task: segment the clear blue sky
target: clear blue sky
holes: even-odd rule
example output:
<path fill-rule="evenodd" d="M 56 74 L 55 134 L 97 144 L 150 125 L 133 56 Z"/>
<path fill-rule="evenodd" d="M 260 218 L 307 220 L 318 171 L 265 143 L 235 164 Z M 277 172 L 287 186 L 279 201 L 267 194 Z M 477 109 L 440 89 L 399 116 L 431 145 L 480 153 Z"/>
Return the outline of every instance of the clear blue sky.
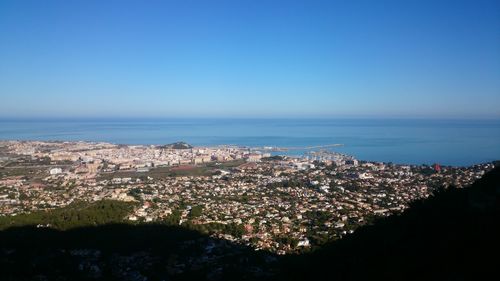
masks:
<path fill-rule="evenodd" d="M 421 0 L 369 1 L 274 1 L 270 0 L 204 1 L 48 1 L 0 0 L 0 117 L 204 117 L 411 117 L 500 118 L 500 1 Z"/>

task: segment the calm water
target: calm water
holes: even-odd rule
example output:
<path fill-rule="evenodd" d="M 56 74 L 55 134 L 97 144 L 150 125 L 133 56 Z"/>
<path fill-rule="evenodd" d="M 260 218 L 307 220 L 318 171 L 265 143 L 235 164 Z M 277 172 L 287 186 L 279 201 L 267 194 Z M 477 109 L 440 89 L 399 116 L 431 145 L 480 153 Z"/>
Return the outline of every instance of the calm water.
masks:
<path fill-rule="evenodd" d="M 382 161 L 399 163 L 428 164 L 436 162 L 449 165 L 468 165 L 500 159 L 500 120 L 345 120 L 294 120 L 204 119 L 172 119 L 164 120 L 0 120 L 0 140 L 73 140 L 102 141 L 125 144 L 163 144 L 178 141 L 185 141 L 194 145 L 232 144 L 250 146 L 300 147 L 340 143 L 345 145 L 332 150 L 353 155 L 362 160 Z"/>

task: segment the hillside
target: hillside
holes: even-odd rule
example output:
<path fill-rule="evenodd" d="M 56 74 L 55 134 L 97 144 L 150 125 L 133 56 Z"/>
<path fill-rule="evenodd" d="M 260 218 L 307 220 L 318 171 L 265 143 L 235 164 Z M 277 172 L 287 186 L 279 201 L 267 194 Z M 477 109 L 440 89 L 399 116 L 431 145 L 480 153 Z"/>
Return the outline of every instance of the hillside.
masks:
<path fill-rule="evenodd" d="M 403 214 L 378 220 L 371 225 L 360 228 L 353 234 L 309 254 L 286 256 L 278 256 L 227 241 L 210 237 L 200 232 L 166 224 L 129 224 L 119 220 L 131 205 L 106 201 L 88 206 L 77 203 L 64 209 L 7 219 L 3 219 L 0 224 L 0 267 L 3 280 L 350 280 L 485 280 L 487 275 L 495 273 L 498 249 L 500 233 L 500 169 L 496 168 L 468 188 L 462 189 L 449 188 L 424 201 L 416 202 Z M 51 227 L 35 227 L 40 223 Z"/>
<path fill-rule="evenodd" d="M 291 280 L 325 280 L 325 276 L 330 280 L 477 280 L 487 280 L 486 276 L 493 276 L 496 271 L 497 256 L 499 248 L 500 226 L 500 171 L 498 167 L 467 188 L 461 189 L 451 188 L 423 201 L 416 202 L 403 214 L 378 220 L 373 225 L 364 227 L 350 236 L 330 244 L 311 254 L 287 258 L 285 264 L 285 273 L 282 279 Z"/>
<path fill-rule="evenodd" d="M 160 146 L 158 147 L 165 149 L 189 149 L 193 148 L 193 146 L 187 143 L 183 142 L 177 142 L 173 143 Z"/>

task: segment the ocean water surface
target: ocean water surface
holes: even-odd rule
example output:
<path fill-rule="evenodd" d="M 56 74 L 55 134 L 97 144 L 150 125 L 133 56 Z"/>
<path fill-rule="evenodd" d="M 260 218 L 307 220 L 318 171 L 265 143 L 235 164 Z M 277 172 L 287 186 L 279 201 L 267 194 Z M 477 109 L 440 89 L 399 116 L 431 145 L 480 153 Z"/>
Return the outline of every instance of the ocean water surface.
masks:
<path fill-rule="evenodd" d="M 286 147 L 295 147 L 288 154 L 300 154 L 304 152 L 304 147 L 337 144 L 342 146 L 328 148 L 331 150 L 352 155 L 362 160 L 379 161 L 409 164 L 424 164 L 440 163 L 446 165 L 463 166 L 492 161 L 500 159 L 500 120 L 452 120 L 340 119 L 147 119 L 97 119 L 75 120 L 50 119 L 38 120 L 21 120 L 5 119 L 0 121 L 0 140 L 37 140 L 100 141 L 124 144 L 164 144 L 180 141 L 184 141 L 197 146 L 228 144 L 257 147 L 265 146 Z"/>

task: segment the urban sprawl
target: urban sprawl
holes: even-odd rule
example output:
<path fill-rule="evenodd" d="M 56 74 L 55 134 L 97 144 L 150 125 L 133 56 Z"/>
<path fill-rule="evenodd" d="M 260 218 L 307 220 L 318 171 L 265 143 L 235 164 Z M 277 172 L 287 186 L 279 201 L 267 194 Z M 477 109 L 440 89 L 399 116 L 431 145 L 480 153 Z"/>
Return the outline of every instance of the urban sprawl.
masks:
<path fill-rule="evenodd" d="M 106 143 L 80 142 L 4 141 L 0 143 L 0 216 L 9 216 L 63 207 L 78 201 L 93 202 L 103 200 L 116 200 L 136 203 L 133 211 L 124 219 L 133 223 L 151 223 L 168 221 L 177 225 L 196 226 L 200 229 L 206 228 L 212 236 L 280 254 L 303 251 L 354 232 L 356 228 L 378 217 L 402 212 L 413 201 L 425 198 L 440 189 L 452 186 L 459 188 L 469 185 L 494 166 L 488 163 L 469 167 L 451 167 L 437 165 L 402 165 L 358 160 L 350 156 L 326 150 L 312 151 L 301 157 L 271 155 L 272 148 L 253 148 L 233 146 L 195 147 L 182 143 L 167 145 L 121 145 Z"/>

